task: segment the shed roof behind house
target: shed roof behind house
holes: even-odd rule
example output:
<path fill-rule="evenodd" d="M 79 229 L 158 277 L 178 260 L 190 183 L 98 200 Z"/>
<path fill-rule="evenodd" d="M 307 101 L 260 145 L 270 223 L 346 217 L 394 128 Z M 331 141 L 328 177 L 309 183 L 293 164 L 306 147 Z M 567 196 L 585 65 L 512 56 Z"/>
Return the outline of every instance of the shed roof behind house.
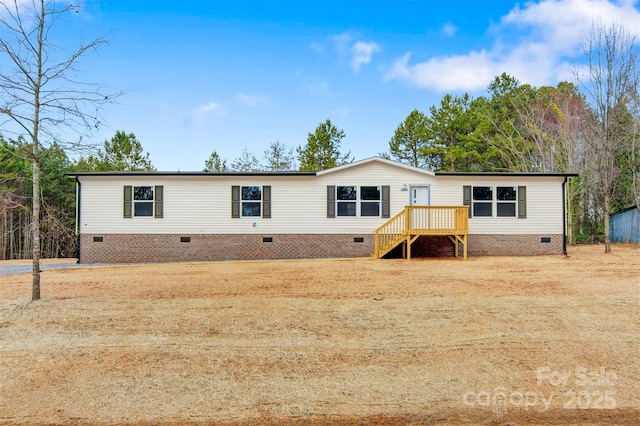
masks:
<path fill-rule="evenodd" d="M 631 210 L 638 208 L 638 207 L 636 204 L 635 206 L 631 206 L 617 211 L 611 214 L 610 216 L 612 216 L 624 213 Z"/>

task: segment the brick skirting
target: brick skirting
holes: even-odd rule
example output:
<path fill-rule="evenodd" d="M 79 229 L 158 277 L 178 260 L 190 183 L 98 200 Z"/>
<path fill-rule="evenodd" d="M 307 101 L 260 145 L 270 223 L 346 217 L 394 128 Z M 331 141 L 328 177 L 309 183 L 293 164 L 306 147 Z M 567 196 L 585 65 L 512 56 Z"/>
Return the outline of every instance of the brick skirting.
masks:
<path fill-rule="evenodd" d="M 370 234 L 354 235 L 309 234 L 305 235 L 283 234 L 266 235 L 226 234 L 211 235 L 137 234 L 98 234 L 94 235 L 82 235 L 80 239 L 80 263 L 130 263 L 153 262 L 242 260 L 368 257 L 374 252 L 374 236 Z M 469 235 L 468 252 L 469 256 L 492 255 L 530 255 L 563 254 L 563 235 Z M 454 256 L 454 244 L 446 237 L 430 237 L 422 236 L 412 244 L 412 257 L 439 257 Z M 403 249 L 399 248 L 390 253 L 391 257 L 401 257 Z"/>
<path fill-rule="evenodd" d="M 535 234 L 531 235 L 468 235 L 468 254 L 472 256 L 491 255 L 514 255 L 518 256 L 523 255 L 540 255 L 563 254 L 563 235 L 553 234 Z"/>
<path fill-rule="evenodd" d="M 468 235 L 468 256 L 505 256 L 512 255 L 521 256 L 536 255 L 563 254 L 563 236 L 546 234 L 544 235 Z M 411 246 L 411 257 L 454 257 L 454 244 L 447 236 L 420 236 Z M 399 258 L 403 256 L 402 246 L 399 246 L 385 257 Z M 462 256 L 462 246 L 460 245 L 459 250 Z M 544 238 L 549 240 L 549 242 L 542 242 Z"/>
<path fill-rule="evenodd" d="M 230 234 L 205 235 L 193 234 L 97 234 L 93 235 L 82 235 L 80 239 L 80 263 L 130 263 L 155 262 L 279 259 L 370 257 L 374 250 L 374 235 L 338 235 L 316 234 L 301 235 L 283 234 L 264 235 Z M 189 242 L 180 241 L 188 238 Z"/>

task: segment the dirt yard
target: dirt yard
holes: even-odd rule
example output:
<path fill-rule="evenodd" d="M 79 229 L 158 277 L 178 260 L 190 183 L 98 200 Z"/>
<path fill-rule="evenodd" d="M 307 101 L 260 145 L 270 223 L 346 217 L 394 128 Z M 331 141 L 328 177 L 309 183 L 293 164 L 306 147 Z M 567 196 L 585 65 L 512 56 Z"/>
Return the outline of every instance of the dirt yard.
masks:
<path fill-rule="evenodd" d="M 0 423 L 115 424 L 187 424 L 191 423 L 244 424 L 636 424 L 640 418 L 640 246 L 614 246 L 614 254 L 604 255 L 602 246 L 570 247 L 569 256 L 469 258 L 468 262 L 456 259 L 374 260 L 370 259 L 169 264 L 48 270 L 42 273 L 42 302 L 30 303 L 30 274 L 0 276 Z"/>

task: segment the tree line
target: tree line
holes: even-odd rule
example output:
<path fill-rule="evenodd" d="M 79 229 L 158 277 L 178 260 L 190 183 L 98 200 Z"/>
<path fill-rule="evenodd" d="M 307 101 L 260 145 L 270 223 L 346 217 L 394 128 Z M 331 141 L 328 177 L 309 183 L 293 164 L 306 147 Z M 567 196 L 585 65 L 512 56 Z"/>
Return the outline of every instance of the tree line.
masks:
<path fill-rule="evenodd" d="M 570 243 L 604 241 L 604 197 L 609 196 L 609 212 L 636 204 L 640 193 L 640 158 L 637 137 L 639 122 L 631 103 L 618 105 L 608 113 L 614 126 L 611 130 L 619 140 L 610 143 L 607 150 L 595 151 L 604 143 L 597 133 L 598 116 L 576 84 L 564 81 L 553 87 L 535 87 L 521 83 L 513 76 L 503 74 L 496 77 L 487 88 L 487 95 L 474 98 L 467 94 L 456 96 L 447 94 L 425 114 L 415 108 L 398 126 L 389 141 L 388 150 L 378 155 L 404 164 L 431 170 L 467 172 L 505 172 L 579 173 L 579 177 L 569 180 Z M 155 170 L 149 154 L 133 133 L 118 132 L 95 153 L 72 160 L 57 143 L 41 150 L 41 176 L 43 212 L 41 228 L 42 255 L 46 257 L 72 256 L 75 251 L 75 186 L 72 180 L 64 177 L 64 172 L 128 171 Z M 351 152 L 342 152 L 342 141 L 347 135 L 328 119 L 307 135 L 307 144 L 292 149 L 279 141 L 272 142 L 259 158 L 245 148 L 238 157 L 228 162 L 214 150 L 204 162 L 203 172 L 317 171 L 353 162 Z M 20 156 L 15 145 L 0 138 L 0 259 L 29 258 L 31 253 L 29 200 L 32 194 L 30 164 Z M 604 176 L 606 161 L 612 162 L 611 176 Z"/>
<path fill-rule="evenodd" d="M 295 155 L 293 149 L 278 141 L 272 143 L 263 152 L 262 161 L 245 147 L 240 156 L 236 158 L 228 165 L 227 160 L 220 157 L 215 149 L 206 161 L 203 171 L 208 172 L 219 172 L 234 171 L 238 172 L 257 171 L 318 171 L 342 165 L 353 161 L 350 152 L 342 153 L 341 148 L 342 140 L 345 136 L 345 132 L 334 125 L 329 118 L 328 119 L 318 125 L 314 132 L 308 134 L 306 146 L 297 146 Z"/>
<path fill-rule="evenodd" d="M 47 147 L 40 145 L 34 157 L 38 158 L 41 214 L 40 229 L 40 255 L 46 258 L 75 256 L 76 245 L 75 228 L 75 182 L 64 173 L 118 171 L 156 171 L 148 153 L 134 134 L 118 131 L 93 154 L 72 158 L 64 147 L 56 143 Z M 33 146 L 22 138 L 14 141 L 6 139 L 0 135 L 0 260 L 32 258 L 33 240 L 31 230 L 33 214 L 32 208 L 34 191 L 32 159 Z M 205 162 L 204 172 L 245 171 L 290 171 L 296 169 L 309 171 L 326 169 L 353 161 L 349 153 L 341 154 L 340 143 L 345 134 L 334 126 L 329 119 L 318 126 L 315 132 L 309 134 L 307 146 L 297 148 L 298 158 L 294 157 L 293 151 L 280 142 L 273 142 L 265 152 L 262 163 L 246 149 L 227 166 L 227 162 L 219 157 L 215 150 Z"/>
<path fill-rule="evenodd" d="M 572 82 L 561 82 L 556 86 L 535 87 L 521 83 L 513 76 L 502 74 L 494 79 L 488 87 L 486 96 L 472 98 L 467 94 L 459 96 L 445 95 L 439 104 L 431 107 L 428 114 L 414 109 L 399 126 L 389 144 L 389 151 L 379 155 L 410 165 L 443 171 L 474 172 L 505 172 L 578 173 L 579 177 L 571 179 L 568 186 L 569 214 L 568 238 L 570 243 L 602 241 L 610 251 L 609 230 L 609 213 L 623 208 L 640 204 L 640 152 L 637 137 L 640 120 L 637 108 L 637 78 L 634 85 L 596 88 L 588 87 L 584 91 L 598 91 L 590 97 Z M 616 72 L 599 68 L 590 72 Z M 598 81 L 598 76 L 591 76 L 592 81 Z M 596 99 L 593 104 L 589 102 L 589 98 Z M 597 99 L 606 96 L 612 99 Z"/>
<path fill-rule="evenodd" d="M 118 131 L 110 141 L 105 141 L 102 148 L 94 155 L 72 159 L 64 148 L 55 142 L 48 147 L 38 146 L 36 153 L 39 167 L 40 223 L 40 255 L 47 258 L 72 257 L 76 255 L 75 220 L 76 197 L 75 181 L 64 174 L 74 172 L 133 170 L 155 170 L 147 154 L 143 154 L 143 149 L 141 144 L 132 133 L 128 134 Z M 32 219 L 32 207 L 34 191 L 33 182 L 33 168 L 29 157 L 24 154 L 33 152 L 32 145 L 21 138 L 17 141 L 9 141 L 0 135 L 0 260 L 32 258 L 33 240 L 31 231 Z"/>

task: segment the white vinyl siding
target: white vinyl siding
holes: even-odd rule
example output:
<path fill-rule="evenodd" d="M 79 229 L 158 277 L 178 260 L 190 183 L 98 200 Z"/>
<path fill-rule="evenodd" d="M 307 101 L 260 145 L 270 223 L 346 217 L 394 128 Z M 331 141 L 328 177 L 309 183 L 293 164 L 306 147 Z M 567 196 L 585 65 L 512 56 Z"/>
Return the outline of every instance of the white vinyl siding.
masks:
<path fill-rule="evenodd" d="M 418 172 L 382 163 L 373 162 L 358 166 L 344 169 L 334 172 L 320 175 L 315 178 L 325 187 L 330 185 L 337 186 L 356 186 L 359 192 L 362 186 L 389 186 L 390 196 L 390 217 L 394 216 L 401 211 L 408 205 L 410 192 L 406 189 L 411 184 L 430 185 L 435 181 L 435 177 L 427 172 Z M 373 233 L 377 227 L 387 222 L 389 218 L 369 216 L 362 216 L 358 212 L 357 216 L 338 216 L 328 219 L 327 225 L 336 231 L 327 233 L 352 233 L 351 229 L 356 229 L 355 233 L 362 232 Z M 324 201 L 324 212 L 326 217 L 326 194 Z M 361 201 L 358 195 L 358 204 Z"/>
<path fill-rule="evenodd" d="M 432 190 L 432 205 L 463 205 L 463 186 L 467 185 L 476 186 L 492 186 L 495 192 L 497 187 L 526 186 L 526 219 L 520 219 L 516 217 L 497 217 L 494 202 L 493 217 L 473 217 L 469 219 L 469 234 L 563 234 L 563 208 L 562 189 L 563 177 L 536 177 L 498 176 L 438 176 L 437 181 Z"/>
<path fill-rule="evenodd" d="M 314 234 L 371 233 L 389 219 L 380 217 L 345 217 L 327 218 L 327 185 L 379 186 L 388 185 L 390 189 L 390 212 L 391 218 L 409 204 L 409 191 L 402 191 L 403 184 L 433 184 L 435 179 L 432 175 L 375 162 L 362 165 L 318 176 L 111 176 L 81 176 L 81 197 L 80 232 L 92 234 L 234 234 L 238 233 L 257 234 Z M 124 185 L 143 186 L 164 185 L 164 212 L 162 221 L 147 217 L 122 218 L 122 193 Z M 231 189 L 232 185 L 247 186 L 271 186 L 271 218 L 253 217 L 231 218 Z"/>
<path fill-rule="evenodd" d="M 435 176 L 431 173 L 378 161 L 372 161 L 312 176 L 224 176 L 210 175 L 184 176 L 78 176 L 81 183 L 80 217 L 79 230 L 86 234 L 331 234 L 370 234 L 389 219 L 378 216 L 365 216 L 327 217 L 327 186 L 390 186 L 390 218 L 408 206 L 411 186 L 430 186 L 431 205 L 463 206 L 463 186 L 526 186 L 527 219 L 512 217 L 492 217 L 470 218 L 470 234 L 563 234 L 563 222 L 562 177 L 466 176 Z M 125 185 L 138 186 L 163 186 L 163 220 L 146 217 L 123 218 L 123 189 Z M 231 218 L 231 186 L 270 186 L 271 218 L 255 217 Z"/>

